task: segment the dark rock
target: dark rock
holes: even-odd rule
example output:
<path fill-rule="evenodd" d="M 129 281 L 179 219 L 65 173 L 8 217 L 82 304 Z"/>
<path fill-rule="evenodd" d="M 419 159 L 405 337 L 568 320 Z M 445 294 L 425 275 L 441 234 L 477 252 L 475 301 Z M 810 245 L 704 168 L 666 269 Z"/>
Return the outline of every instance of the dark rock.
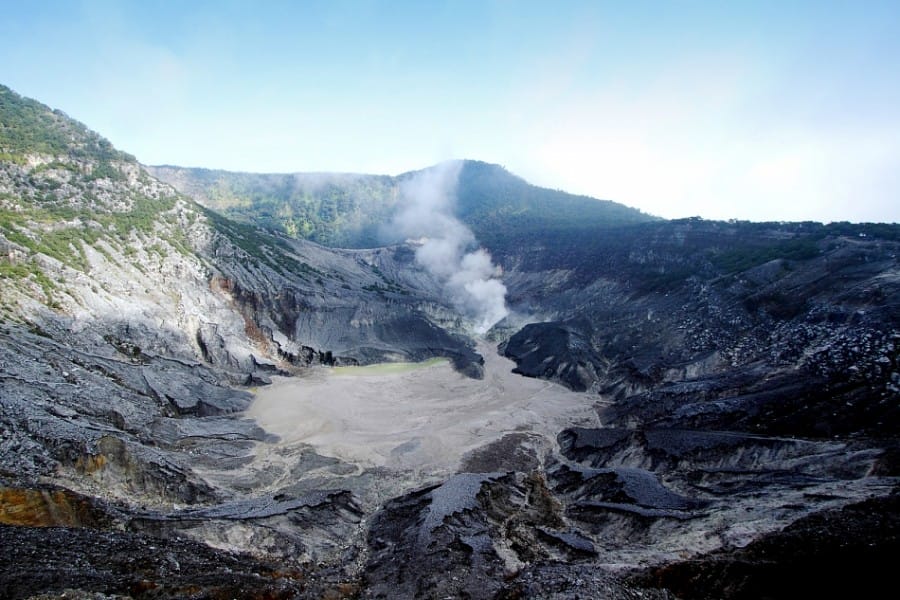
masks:
<path fill-rule="evenodd" d="M 366 597 L 416 598 L 421 597 L 456 597 L 489 598 L 502 591 L 508 565 L 499 552 L 512 552 L 519 560 L 530 561 L 559 556 L 583 556 L 588 553 L 589 542 L 575 533 L 562 530 L 563 522 L 557 504 L 539 475 L 524 476 L 495 474 L 458 474 L 439 486 L 418 491 L 388 502 L 373 518 L 369 531 L 370 556 L 365 571 Z"/>
<path fill-rule="evenodd" d="M 303 571 L 281 567 L 245 555 L 215 550 L 204 544 L 178 539 L 166 540 L 125 532 L 53 527 L 40 528 L 0 525 L 0 595 L 11 600 L 71 589 L 140 598 L 172 599 L 190 597 L 296 598 L 304 596 Z"/>
<path fill-rule="evenodd" d="M 540 467 L 540 461 L 537 450 L 532 446 L 533 437 L 526 433 L 510 433 L 495 441 L 471 452 L 464 458 L 459 472 L 480 473 L 506 471 L 530 472 Z"/>
<path fill-rule="evenodd" d="M 780 531 L 764 536 L 742 548 L 719 550 L 689 561 L 679 562 L 650 570 L 634 580 L 650 585 L 667 588 L 681 598 L 786 598 L 809 597 L 833 598 L 861 596 L 872 597 L 881 595 L 893 585 L 893 559 L 900 550 L 900 497 L 896 493 L 888 497 L 869 500 L 836 510 L 824 511 L 799 520 Z"/>
<path fill-rule="evenodd" d="M 623 448 L 632 437 L 634 432 L 628 429 L 608 428 L 597 429 L 577 428 L 569 428 L 561 432 L 557 437 L 561 452 L 568 458 L 581 462 L 587 462 L 593 466 L 601 466 L 619 450 Z"/>
<path fill-rule="evenodd" d="M 640 469 L 620 467 L 612 469 L 594 469 L 569 467 L 561 465 L 549 472 L 554 491 L 569 500 L 572 512 L 582 514 L 605 509 L 633 512 L 642 516 L 689 518 L 691 511 L 705 505 L 705 501 L 687 498 L 670 490 L 661 484 L 656 474 Z"/>
<path fill-rule="evenodd" d="M 629 581 L 620 574 L 615 574 L 593 565 L 578 564 L 550 563 L 529 566 L 513 576 L 496 596 L 496 600 L 515 600 L 534 599 L 557 600 L 581 599 L 634 600 L 671 600 L 675 597 L 665 590 L 654 589 L 651 585 L 645 586 L 635 581 Z"/>
<path fill-rule="evenodd" d="M 565 551 L 588 556 L 593 556 L 597 555 L 597 551 L 590 539 L 586 537 L 578 531 L 561 531 L 537 526 L 536 531 L 541 535 L 543 540 L 559 546 Z"/>
<path fill-rule="evenodd" d="M 515 372 L 531 377 L 538 377 L 560 382 L 576 391 L 586 391 L 598 377 L 598 370 L 602 368 L 600 356 L 594 351 L 590 337 L 590 325 L 585 320 L 575 322 L 554 322 L 529 324 L 509 339 L 501 348 L 501 353 L 516 362 Z"/>

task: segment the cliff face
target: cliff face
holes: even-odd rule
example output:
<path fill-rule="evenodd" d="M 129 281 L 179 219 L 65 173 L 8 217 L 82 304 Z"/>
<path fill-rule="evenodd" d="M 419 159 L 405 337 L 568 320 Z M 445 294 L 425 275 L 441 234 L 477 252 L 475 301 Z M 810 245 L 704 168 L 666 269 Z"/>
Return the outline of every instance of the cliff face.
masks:
<path fill-rule="evenodd" d="M 470 163 L 460 212 L 502 265 L 512 314 L 490 333 L 519 373 L 553 383 L 498 376 L 496 354 L 485 363 L 466 333 L 470 325 L 444 297 L 442 284 L 417 266 L 407 245 L 351 250 L 329 248 L 230 220 L 182 195 L 80 124 L 0 87 L 0 477 L 0 596 L 115 594 L 137 597 L 597 597 L 624 598 L 785 596 L 772 575 L 790 564 L 810 574 L 817 559 L 835 565 L 891 556 L 896 552 L 897 412 L 900 405 L 900 245 L 897 225 L 716 223 L 697 220 L 661 222 L 605 205 L 592 218 L 615 214 L 623 221 L 583 227 L 575 216 L 585 200 L 565 195 L 556 218 L 540 221 L 548 196 L 484 163 Z M 453 400 L 453 439 L 481 440 L 459 451 L 456 472 L 430 472 L 403 461 L 417 452 L 458 451 L 421 434 L 429 418 L 399 389 L 360 384 L 362 398 L 389 404 L 415 435 L 384 451 L 393 461 L 379 466 L 313 444 L 278 441 L 243 412 L 272 376 L 323 377 L 316 365 L 352 365 L 447 356 L 468 381 L 449 371 L 427 392 Z M 311 413 L 295 427 L 324 431 L 331 425 Z M 843 578 L 839 568 L 819 578 Z"/>
<path fill-rule="evenodd" d="M 97 164 L 60 157 L 29 154 L 22 164 L 7 162 L 0 165 L 0 189 L 4 189 L 0 244 L 4 248 L 2 306 L 9 321 L 32 322 L 49 331 L 57 326 L 106 338 L 120 338 L 147 351 L 156 350 L 179 357 L 205 361 L 238 375 L 320 361 L 365 363 L 390 357 L 423 358 L 442 353 L 460 357 L 461 367 L 473 358 L 465 343 L 435 326 L 428 315 L 433 305 L 441 305 L 436 283 L 422 276 L 403 283 L 387 279 L 380 267 L 389 272 L 401 272 L 390 251 L 347 252 L 325 249 L 307 242 L 285 240 L 247 226 L 238 225 L 206 211 L 149 176 L 133 163 L 109 163 L 113 177 L 93 177 Z M 403 328 L 390 327 L 395 318 L 405 323 Z M 409 331 L 409 339 L 396 331 Z"/>

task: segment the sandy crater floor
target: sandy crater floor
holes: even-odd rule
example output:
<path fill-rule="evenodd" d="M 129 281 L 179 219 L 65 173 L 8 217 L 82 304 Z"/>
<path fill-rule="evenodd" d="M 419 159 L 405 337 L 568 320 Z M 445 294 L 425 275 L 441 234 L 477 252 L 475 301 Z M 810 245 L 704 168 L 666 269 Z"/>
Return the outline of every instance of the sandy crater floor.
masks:
<path fill-rule="evenodd" d="M 454 472 L 466 453 L 515 431 L 529 431 L 552 440 L 564 427 L 600 425 L 594 407 L 599 399 L 596 394 L 575 393 L 559 385 L 512 374 L 514 363 L 498 355 L 492 346 L 484 343 L 478 349 L 485 358 L 485 376 L 483 380 L 469 379 L 455 372 L 447 361 L 432 361 L 419 365 L 330 369 L 314 369 L 309 376 L 297 378 L 276 378 L 272 385 L 260 389 L 247 414 L 266 430 L 279 436 L 278 446 L 310 445 L 320 454 L 338 458 L 365 468 L 378 467 L 436 475 Z"/>

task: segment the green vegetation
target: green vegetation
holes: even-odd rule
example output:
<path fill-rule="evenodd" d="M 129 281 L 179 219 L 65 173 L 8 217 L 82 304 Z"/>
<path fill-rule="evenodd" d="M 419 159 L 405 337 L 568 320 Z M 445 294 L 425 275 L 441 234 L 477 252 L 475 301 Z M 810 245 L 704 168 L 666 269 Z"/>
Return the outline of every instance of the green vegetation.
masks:
<path fill-rule="evenodd" d="M 394 178 L 383 176 L 331 174 L 255 174 L 172 167 L 151 167 L 151 172 L 188 194 L 199 199 L 208 207 L 236 221 L 265 228 L 293 238 L 308 239 L 331 247 L 372 247 L 380 244 L 379 231 L 382 223 L 389 221 L 391 210 L 396 199 L 397 184 Z"/>
<path fill-rule="evenodd" d="M 0 279 L 19 280 L 23 280 L 30 279 L 36 282 L 41 288 L 46 298 L 47 305 L 53 307 L 57 306 L 57 302 L 54 300 L 53 293 L 56 288 L 55 282 L 48 278 L 40 266 L 33 261 L 21 262 L 11 262 L 0 259 Z"/>
<path fill-rule="evenodd" d="M 74 165 L 70 163 L 55 160 L 51 162 L 38 165 L 31 169 L 29 176 L 34 180 L 36 176 L 42 173 L 53 170 L 66 170 L 77 174 L 80 170 Z"/>
<path fill-rule="evenodd" d="M 403 183 L 418 173 L 412 172 L 395 177 L 368 175 L 331 174 L 254 174 L 171 167 L 151 168 L 156 175 L 230 218 L 281 233 L 290 237 L 307 239 L 332 247 L 371 247 L 403 240 L 391 236 L 385 227 L 392 219 Z M 523 235 L 551 229 L 565 235 L 569 230 L 608 228 L 653 221 L 653 217 L 619 204 L 533 186 L 496 165 L 466 160 L 461 169 L 457 191 L 457 216 L 472 229 L 478 239 L 484 243 L 508 234 Z"/>
<path fill-rule="evenodd" d="M 527 237 L 536 232 L 553 231 L 557 235 L 566 236 L 570 231 L 603 230 L 659 220 L 635 209 L 610 201 L 575 195 L 532 185 L 496 165 L 475 161 L 465 161 L 460 172 L 457 191 L 457 216 L 470 227 L 480 242 L 487 243 L 512 236 Z"/>
<path fill-rule="evenodd" d="M 108 161 L 101 161 L 94 166 L 90 174 L 86 179 L 89 181 L 93 181 L 101 179 L 108 179 L 114 181 L 124 181 L 126 178 L 123 172 Z"/>
<path fill-rule="evenodd" d="M 835 222 L 822 226 L 825 232 L 830 235 L 838 235 L 852 237 L 865 237 L 879 239 L 884 239 L 894 241 L 900 241 L 900 224 L 880 223 L 862 223 Z"/>
<path fill-rule="evenodd" d="M 127 178 L 119 166 L 123 162 L 135 163 L 134 158 L 117 150 L 106 140 L 65 115 L 31 99 L 23 98 L 8 88 L 0 86 L 0 159 L 24 165 L 26 154 L 50 155 L 57 158 L 31 168 L 26 182 L 17 194 L 3 194 L 4 207 L 0 207 L 0 233 L 11 242 L 24 248 L 30 254 L 45 254 L 74 269 L 86 271 L 89 265 L 85 249 L 87 245 L 95 246 L 101 239 L 127 253 L 134 234 L 151 234 L 157 228 L 161 215 L 175 206 L 176 199 L 172 197 L 158 199 L 148 197 L 122 186 L 117 200 L 129 203 L 127 209 L 105 208 L 107 202 L 98 198 L 100 191 L 92 184 L 97 181 L 122 182 Z M 48 291 L 52 285 L 32 262 L 27 274 Z M 22 263 L 4 266 L 6 277 L 25 277 Z M 48 176 L 51 171 L 62 171 L 67 187 L 64 194 L 59 191 L 63 184 L 58 177 Z M 173 243 L 178 245 L 183 233 L 173 226 Z"/>
<path fill-rule="evenodd" d="M 95 215 L 94 219 L 108 229 L 115 230 L 123 242 L 133 230 L 142 233 L 148 234 L 153 232 L 160 218 L 161 214 L 174 208 L 176 201 L 175 197 L 152 198 L 138 194 L 133 196 L 130 210 L 122 212 L 111 211 Z"/>
<path fill-rule="evenodd" d="M 100 161 L 116 161 L 135 162 L 134 157 L 115 149 L 110 142 L 88 129 L 82 124 L 34 100 L 22 97 L 7 87 L 0 85 L 0 160 L 22 163 L 26 153 L 64 155 L 79 159 L 90 159 Z"/>
<path fill-rule="evenodd" d="M 867 224 L 765 223 L 709 221 L 700 219 L 683 219 L 670 221 L 654 221 L 608 228 L 571 228 L 567 230 L 550 229 L 530 232 L 526 235 L 513 231 L 500 231 L 482 240 L 497 263 L 506 267 L 511 264 L 527 264 L 529 269 L 536 271 L 569 270 L 567 283 L 573 286 L 589 285 L 602 275 L 630 288 L 637 294 L 664 293 L 681 288 L 694 277 L 729 285 L 738 274 L 776 259 L 785 259 L 781 267 L 786 273 L 798 262 L 814 260 L 834 244 L 853 244 L 857 240 L 896 239 L 900 231 L 900 225 Z"/>
<path fill-rule="evenodd" d="M 168 251 L 162 244 L 158 243 L 154 243 L 147 248 L 147 252 L 157 254 L 161 259 L 165 259 L 168 255 Z"/>
<path fill-rule="evenodd" d="M 712 263 L 726 274 L 740 272 L 776 259 L 797 260 L 808 260 L 817 256 L 820 252 L 817 243 L 812 239 L 792 239 L 768 245 L 748 245 L 734 248 L 715 254 L 711 258 Z"/>
<path fill-rule="evenodd" d="M 290 248 L 286 242 L 256 227 L 231 220 L 209 209 L 205 209 L 205 213 L 213 227 L 227 237 L 238 247 L 257 259 L 273 268 L 277 271 L 302 275 L 321 277 L 326 275 L 317 269 L 290 256 Z"/>
<path fill-rule="evenodd" d="M 0 209 L 0 232 L 10 241 L 26 248 L 34 253 L 41 253 L 56 259 L 63 263 L 80 270 L 86 270 L 87 262 L 83 247 L 82 242 L 93 244 L 100 237 L 99 233 L 87 227 L 69 227 L 43 232 L 33 237 L 23 232 L 20 228 L 24 226 L 28 219 L 25 215 L 4 209 Z M 42 215 L 42 221 L 46 222 L 46 216 Z"/>
<path fill-rule="evenodd" d="M 16 154 L 9 152 L 4 152 L 0 151 L 0 162 L 10 162 L 21 165 L 24 165 L 26 162 L 24 155 L 20 154 Z M 1 123 L 0 127 L 2 127 Z"/>
<path fill-rule="evenodd" d="M 32 252 L 45 254 L 77 270 L 86 271 L 88 267 L 84 244 L 94 246 L 100 239 L 117 240 L 127 254 L 132 233 L 152 234 L 162 213 L 172 209 L 175 204 L 175 197 L 156 199 L 137 194 L 133 196 L 131 209 L 127 211 L 91 211 L 66 205 L 36 205 L 24 206 L 18 211 L 0 208 L 0 232 L 10 241 L 26 248 Z M 177 249 L 186 251 L 182 232 L 173 226 L 174 233 L 167 240 Z"/>
<path fill-rule="evenodd" d="M 114 149 L 109 142 L 61 113 L 0 86 L 0 159 L 24 166 L 28 154 L 41 154 L 45 162 L 27 169 L 25 178 L 7 167 L 0 172 L 13 187 L 13 191 L 0 194 L 0 236 L 22 251 L 0 256 L 0 278 L 38 286 L 45 292 L 47 306 L 59 306 L 52 294 L 57 286 L 45 273 L 38 255 L 50 257 L 73 269 L 85 272 L 89 271 L 88 248 L 92 247 L 114 264 L 126 262 L 132 267 L 144 271 L 139 248 L 146 243 L 146 253 L 164 260 L 172 250 L 193 257 L 185 226 L 196 223 L 200 209 L 175 212 L 178 196 L 156 196 L 153 183 L 145 174 L 138 176 L 145 186 L 137 188 L 128 185 L 122 162 L 134 162 L 133 158 Z M 286 241 L 261 231 L 255 226 L 233 222 L 210 211 L 205 214 L 213 226 L 260 263 L 265 263 L 278 270 L 309 277 L 313 281 L 323 282 L 325 274 L 297 259 Z"/>
<path fill-rule="evenodd" d="M 32 250 L 51 256 L 80 271 L 88 271 L 88 262 L 85 253 L 83 243 L 93 244 L 100 236 L 98 232 L 86 227 L 66 228 L 45 233 L 32 248 Z"/>

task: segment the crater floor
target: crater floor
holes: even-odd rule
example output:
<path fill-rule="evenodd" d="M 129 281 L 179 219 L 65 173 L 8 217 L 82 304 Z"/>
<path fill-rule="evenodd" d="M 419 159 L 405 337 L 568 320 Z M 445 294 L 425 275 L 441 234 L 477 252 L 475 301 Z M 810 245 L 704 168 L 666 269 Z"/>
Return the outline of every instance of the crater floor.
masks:
<path fill-rule="evenodd" d="M 511 373 L 515 363 L 501 356 L 488 343 L 482 343 L 478 350 L 485 358 L 485 377 L 481 380 L 467 378 L 454 371 L 448 362 L 442 361 L 400 371 L 378 372 L 366 367 L 335 370 L 320 368 L 301 378 L 277 378 L 273 385 L 260 389 L 246 415 L 280 439 L 274 446 L 264 445 L 258 450 L 263 453 L 287 446 L 309 445 L 319 454 L 355 464 L 364 469 L 376 467 L 419 472 L 423 478 L 446 475 L 455 472 L 466 454 L 513 432 L 523 432 L 542 437 L 554 444 L 560 430 L 574 425 L 596 428 L 600 424 L 594 407 L 599 399 L 595 394 L 577 393 L 556 384 Z"/>

